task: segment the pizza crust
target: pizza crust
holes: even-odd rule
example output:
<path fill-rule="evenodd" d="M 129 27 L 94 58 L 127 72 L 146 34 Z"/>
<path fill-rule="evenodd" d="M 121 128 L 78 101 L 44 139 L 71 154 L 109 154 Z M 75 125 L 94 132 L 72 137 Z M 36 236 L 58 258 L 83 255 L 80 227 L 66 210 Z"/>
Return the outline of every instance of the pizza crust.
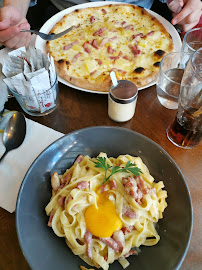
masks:
<path fill-rule="evenodd" d="M 55 61 L 56 72 L 60 75 L 60 77 L 72 84 L 78 87 L 90 90 L 105 92 L 108 92 L 110 88 L 111 84 L 111 82 L 110 75 L 106 76 L 106 78 L 102 81 L 95 83 L 97 84 L 89 82 L 87 78 L 80 78 L 72 76 L 71 77 L 68 73 L 68 70 L 66 62 L 64 61 L 57 62 Z"/>

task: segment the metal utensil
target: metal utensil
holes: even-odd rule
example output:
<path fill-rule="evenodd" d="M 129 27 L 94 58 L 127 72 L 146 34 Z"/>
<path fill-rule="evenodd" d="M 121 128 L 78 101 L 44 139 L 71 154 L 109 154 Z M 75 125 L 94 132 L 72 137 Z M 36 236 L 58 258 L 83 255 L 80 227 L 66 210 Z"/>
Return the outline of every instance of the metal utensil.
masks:
<path fill-rule="evenodd" d="M 74 28 L 75 28 L 75 26 L 71 26 L 71 27 L 62 32 L 61 32 L 57 34 L 47 34 L 34 30 L 20 30 L 20 32 L 30 32 L 40 36 L 43 39 L 48 41 L 57 39 L 58 38 L 64 35 L 69 32 Z"/>
<path fill-rule="evenodd" d="M 4 131 L 3 140 L 4 145 L 6 149 L 6 150 L 0 159 L 0 163 L 2 161 L 5 156 L 9 151 L 17 148 L 21 145 L 24 140 L 26 133 L 26 123 L 24 115 L 20 112 L 17 112 L 13 114 L 8 123 Z"/>

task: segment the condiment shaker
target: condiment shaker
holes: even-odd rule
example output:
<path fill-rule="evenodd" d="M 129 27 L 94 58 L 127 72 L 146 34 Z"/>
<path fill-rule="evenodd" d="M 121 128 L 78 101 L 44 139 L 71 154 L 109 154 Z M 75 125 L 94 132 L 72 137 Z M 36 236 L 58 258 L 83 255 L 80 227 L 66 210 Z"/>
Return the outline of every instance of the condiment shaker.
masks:
<path fill-rule="evenodd" d="M 132 82 L 127 80 L 119 80 L 117 85 L 115 86 L 111 86 L 108 96 L 108 114 L 111 119 L 117 122 L 124 122 L 129 120 L 134 116 L 137 99 L 138 94 L 138 90 L 136 85 Z"/>

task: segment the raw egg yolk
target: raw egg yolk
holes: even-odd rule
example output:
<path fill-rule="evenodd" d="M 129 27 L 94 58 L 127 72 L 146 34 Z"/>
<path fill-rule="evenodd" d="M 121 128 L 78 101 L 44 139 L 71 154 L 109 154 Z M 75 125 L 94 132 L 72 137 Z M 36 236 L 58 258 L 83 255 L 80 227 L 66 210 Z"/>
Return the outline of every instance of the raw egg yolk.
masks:
<path fill-rule="evenodd" d="M 95 236 L 104 238 L 111 237 L 114 231 L 118 230 L 122 228 L 122 222 L 121 220 L 116 213 L 116 210 L 114 205 L 113 202 L 108 199 L 109 193 L 107 192 L 103 192 L 98 195 L 97 204 L 98 208 L 95 207 L 95 205 L 92 205 L 87 208 L 85 212 L 85 220 L 87 229 Z"/>

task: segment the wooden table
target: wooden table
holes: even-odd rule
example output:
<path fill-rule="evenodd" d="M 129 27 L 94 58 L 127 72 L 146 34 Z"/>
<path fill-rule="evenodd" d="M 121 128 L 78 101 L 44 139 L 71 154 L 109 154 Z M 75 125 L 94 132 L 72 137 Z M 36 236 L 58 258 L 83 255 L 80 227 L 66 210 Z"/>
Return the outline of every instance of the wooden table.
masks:
<path fill-rule="evenodd" d="M 202 269 L 202 234 L 201 230 L 202 226 L 202 144 L 191 150 L 186 150 L 178 148 L 169 141 L 166 136 L 166 129 L 176 114 L 176 110 L 169 110 L 163 107 L 159 102 L 156 96 L 156 90 L 155 86 L 146 89 L 139 92 L 138 100 L 135 115 L 130 121 L 120 124 L 109 119 L 107 112 L 107 95 L 93 94 L 72 89 L 59 83 L 60 95 L 59 107 L 54 112 L 47 116 L 41 117 L 32 117 L 25 115 L 29 118 L 42 124 L 64 133 L 68 133 L 78 129 L 93 126 L 98 126 L 103 125 L 124 127 L 138 132 L 150 138 L 162 147 L 169 153 L 179 166 L 187 181 L 191 193 L 194 213 L 194 224 L 191 242 L 189 248 L 187 255 L 182 265 L 181 269 L 186 270 L 197 270 Z M 30 269 L 21 251 L 16 233 L 15 218 L 15 213 L 11 214 L 0 208 L 0 270 Z M 22 111 L 16 100 L 13 98 L 6 103 L 6 108 L 11 110 L 13 109 Z"/>

